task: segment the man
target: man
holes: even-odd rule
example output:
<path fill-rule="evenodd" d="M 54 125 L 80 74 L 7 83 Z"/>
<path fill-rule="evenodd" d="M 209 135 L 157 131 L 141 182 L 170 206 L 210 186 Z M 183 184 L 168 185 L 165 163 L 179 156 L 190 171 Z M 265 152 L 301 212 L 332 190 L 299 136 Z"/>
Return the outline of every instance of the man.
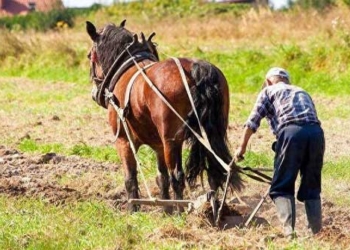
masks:
<path fill-rule="evenodd" d="M 290 84 L 290 78 L 288 73 L 285 69 L 274 67 L 267 72 L 263 88 L 259 94 L 254 107 L 246 123 L 245 124 L 240 146 L 235 153 L 236 160 L 242 159 L 251 135 L 256 132 L 260 124 L 262 118 L 266 117 L 269 124 L 277 140 L 272 146 L 275 152 L 274 165 L 274 174 L 269 193 L 270 197 L 274 201 L 279 219 L 283 225 L 284 235 L 291 240 L 295 235 L 294 231 L 296 215 L 295 210 L 295 201 L 294 197 L 295 183 L 298 173 L 300 170 L 301 182 L 297 194 L 297 200 L 304 202 L 306 215 L 308 222 L 308 227 L 314 234 L 320 231 L 322 226 L 321 199 L 320 201 L 321 185 L 321 172 L 325 147 L 324 134 L 317 116 L 314 104 L 310 96 L 302 89 Z"/>

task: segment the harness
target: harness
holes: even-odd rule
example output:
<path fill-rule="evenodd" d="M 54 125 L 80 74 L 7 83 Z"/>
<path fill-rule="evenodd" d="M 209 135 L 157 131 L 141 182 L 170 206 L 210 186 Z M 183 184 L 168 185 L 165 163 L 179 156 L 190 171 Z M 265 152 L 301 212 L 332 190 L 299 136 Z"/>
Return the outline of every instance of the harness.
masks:
<path fill-rule="evenodd" d="M 96 77 L 95 64 L 92 64 L 92 80 L 95 82 L 96 90 L 92 92 L 93 98 L 100 106 L 107 108 L 110 103 L 118 113 L 117 126 L 117 131 L 114 138 L 118 138 L 122 122 L 127 135 L 130 142 L 132 141 L 126 122 L 125 116 L 129 106 L 131 91 L 136 79 L 140 75 L 142 75 L 148 84 L 165 103 L 194 134 L 201 143 L 210 151 L 223 167 L 227 170 L 228 174 L 227 183 L 230 178 L 232 165 L 234 160 L 229 164 L 222 161 L 211 148 L 205 130 L 200 126 L 201 133 L 199 134 L 190 127 L 189 127 L 187 123 L 173 108 L 162 95 L 146 75 L 145 70 L 151 67 L 158 62 L 158 58 L 151 51 L 146 43 L 139 43 L 136 35 L 135 35 L 132 43 L 127 46 L 114 62 L 103 80 Z M 138 70 L 134 74 L 129 81 L 125 93 L 124 104 L 124 108 L 120 107 L 118 101 L 114 95 L 113 91 L 117 82 L 124 72 L 132 66 L 136 66 Z M 270 183 L 272 178 L 251 167 L 243 167 L 237 166 L 239 172 L 257 181 L 261 182 Z M 186 78 L 181 65 L 177 58 L 172 58 L 178 67 L 180 73 L 192 106 L 194 105 L 191 96 Z M 146 59 L 148 59 L 152 62 L 141 68 L 137 63 Z M 135 159 L 137 159 L 136 151 L 132 142 L 130 145 L 134 153 Z M 194 111 L 194 113 L 196 108 L 192 107 Z M 249 171 L 252 173 L 245 173 Z M 146 188 L 148 190 L 147 185 Z"/>
<path fill-rule="evenodd" d="M 124 104 L 124 108 L 118 107 L 118 111 L 120 115 L 118 119 L 117 120 L 117 131 L 115 135 L 115 138 L 118 138 L 120 131 L 120 127 L 121 129 L 120 123 L 121 119 L 125 120 L 125 117 L 129 109 L 129 104 L 131 92 L 133 86 L 137 77 L 148 68 L 149 68 L 155 64 L 157 62 L 153 62 L 149 64 L 140 69 L 136 72 L 134 74 L 130 79 L 125 92 Z M 109 101 L 109 99 L 114 97 L 114 95 L 109 94 L 105 94 L 106 101 L 110 102 Z M 108 93 L 112 93 L 110 90 Z"/>
<path fill-rule="evenodd" d="M 91 78 L 95 85 L 92 94 L 92 99 L 100 106 L 107 109 L 109 101 L 105 93 L 105 89 L 112 93 L 114 89 L 117 82 L 126 70 L 133 66 L 135 62 L 139 62 L 148 59 L 154 62 L 158 61 L 157 57 L 151 51 L 147 42 L 140 43 L 137 38 L 137 35 L 134 35 L 133 40 L 118 56 L 112 65 L 109 69 L 104 79 L 101 79 L 96 76 L 96 67 L 95 63 L 91 62 L 92 77 Z"/>

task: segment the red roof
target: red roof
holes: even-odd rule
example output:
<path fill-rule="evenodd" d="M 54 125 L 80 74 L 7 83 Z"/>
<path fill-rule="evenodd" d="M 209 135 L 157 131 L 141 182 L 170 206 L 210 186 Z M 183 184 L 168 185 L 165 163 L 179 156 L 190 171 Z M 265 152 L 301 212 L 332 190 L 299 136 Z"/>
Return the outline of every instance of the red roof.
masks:
<path fill-rule="evenodd" d="M 31 5 L 35 10 L 36 11 L 49 11 L 53 9 L 62 8 L 63 6 L 62 1 L 60 0 L 0 0 L 0 15 L 11 15 L 22 14 L 26 14 L 31 11 Z"/>

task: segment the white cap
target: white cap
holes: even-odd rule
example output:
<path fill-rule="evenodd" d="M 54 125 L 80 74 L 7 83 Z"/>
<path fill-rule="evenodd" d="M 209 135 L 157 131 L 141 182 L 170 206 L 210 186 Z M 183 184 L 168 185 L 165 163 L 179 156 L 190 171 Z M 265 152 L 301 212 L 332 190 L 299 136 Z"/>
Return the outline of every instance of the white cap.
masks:
<path fill-rule="evenodd" d="M 277 67 L 274 67 L 270 69 L 267 73 L 265 77 L 267 79 L 273 76 L 278 76 L 283 77 L 287 79 L 288 79 L 289 82 L 290 78 L 288 73 L 285 69 Z"/>

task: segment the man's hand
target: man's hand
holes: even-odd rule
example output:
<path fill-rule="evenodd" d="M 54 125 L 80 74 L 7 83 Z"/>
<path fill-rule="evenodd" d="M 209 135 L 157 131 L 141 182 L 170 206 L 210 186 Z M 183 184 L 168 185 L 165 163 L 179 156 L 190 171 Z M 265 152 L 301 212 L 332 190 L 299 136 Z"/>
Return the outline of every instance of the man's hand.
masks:
<path fill-rule="evenodd" d="M 242 147 L 239 147 L 236 151 L 234 155 L 234 159 L 236 163 L 237 162 L 244 160 L 244 155 L 246 150 L 245 148 L 241 146 Z"/>
<path fill-rule="evenodd" d="M 240 146 L 236 151 L 234 155 L 234 160 L 237 162 L 242 161 L 244 158 L 244 153 L 245 155 L 247 145 L 249 140 L 251 136 L 254 132 L 252 129 L 247 126 L 245 126 L 242 137 L 241 141 Z"/>

